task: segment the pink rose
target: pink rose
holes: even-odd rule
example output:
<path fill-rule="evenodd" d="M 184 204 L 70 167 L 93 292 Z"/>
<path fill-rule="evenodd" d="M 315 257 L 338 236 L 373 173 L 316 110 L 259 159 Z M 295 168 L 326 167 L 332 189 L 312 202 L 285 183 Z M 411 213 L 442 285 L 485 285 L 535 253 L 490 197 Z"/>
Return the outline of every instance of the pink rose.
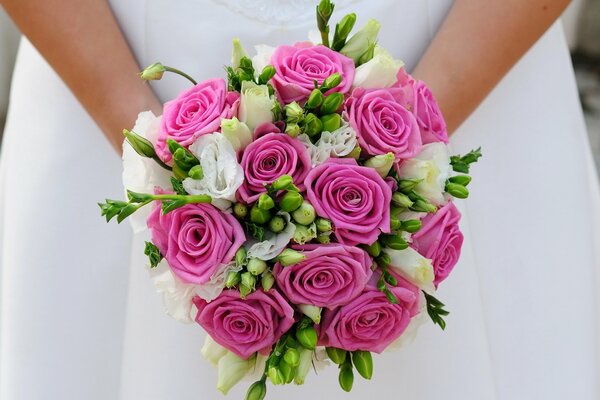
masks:
<path fill-rule="evenodd" d="M 215 341 L 242 358 L 247 359 L 256 352 L 272 346 L 294 323 L 294 310 L 274 288 L 266 292 L 261 289 L 250 294 L 243 300 L 237 290 L 227 290 L 211 302 L 207 302 L 199 297 L 195 297 L 193 301 L 198 310 L 196 321 Z"/>
<path fill-rule="evenodd" d="M 188 204 L 164 215 L 158 202 L 148 219 L 147 224 L 152 233 L 152 241 L 158 248 L 167 261 L 173 273 L 186 283 L 203 284 L 208 282 L 219 266 L 230 262 L 234 257 L 237 250 L 246 240 L 244 232 L 241 226 L 234 216 L 223 212 L 209 204 Z"/>
<path fill-rule="evenodd" d="M 346 304 L 358 296 L 363 290 L 372 274 L 371 267 L 372 261 L 365 251 L 356 247 L 347 246 L 339 244 L 315 245 L 294 246 L 295 250 L 303 251 L 306 258 L 301 262 L 284 268 L 278 262 L 273 271 L 280 289 L 293 304 L 308 304 L 320 307 L 334 308 Z"/>
<path fill-rule="evenodd" d="M 226 82 L 222 79 L 212 79 L 201 83 L 183 92 L 175 99 L 164 104 L 163 113 L 157 143 L 157 153 L 163 161 L 168 162 L 172 158 L 165 141 L 170 138 L 187 147 L 195 141 L 200 136 L 220 131 L 221 118 L 230 118 L 235 114 L 239 97 L 239 93 L 227 92 Z"/>
<path fill-rule="evenodd" d="M 406 96 L 407 105 L 412 111 L 415 116 L 421 132 L 421 136 L 423 144 L 438 142 L 448 143 L 448 134 L 445 121 L 437 102 L 433 94 L 423 81 L 415 81 L 411 87 L 407 87 L 407 98 Z"/>
<path fill-rule="evenodd" d="M 359 166 L 355 159 L 341 158 L 330 158 L 328 161 L 312 169 L 307 176 L 305 181 L 308 199 L 315 209 L 319 216 L 331 219 L 334 227 L 334 235 L 339 242 L 351 246 L 359 244 L 371 244 L 377 239 L 381 232 L 390 233 L 390 202 L 392 193 L 390 187 L 378 174 L 373 168 Z"/>
<path fill-rule="evenodd" d="M 247 146 L 243 154 L 241 164 L 244 171 L 245 180 L 237 192 L 242 202 L 249 203 L 256 201 L 260 195 L 265 192 L 264 183 L 270 183 L 285 174 L 292 176 L 294 182 L 300 189 L 304 191 L 304 180 L 311 167 L 310 156 L 305 146 L 298 140 L 282 133 L 270 133 L 262 136 Z"/>
<path fill-rule="evenodd" d="M 319 345 L 335 347 L 349 351 L 361 350 L 381 353 L 404 332 L 412 317 L 419 312 L 419 289 L 402 278 L 398 278 L 398 286 L 390 289 L 399 301 L 398 304 L 391 304 L 384 294 L 375 287 L 377 275 L 374 275 L 364 292 L 351 302 L 334 310 L 325 310 L 320 327 Z"/>
<path fill-rule="evenodd" d="M 282 45 L 276 48 L 271 58 L 271 63 L 276 71 L 272 83 L 281 101 L 287 104 L 293 101 L 302 102 L 306 101 L 314 87 L 315 80 L 320 84 L 332 74 L 339 73 L 342 77 L 341 84 L 329 92 L 348 93 L 354 79 L 355 69 L 353 60 L 324 46 L 315 46 L 304 41 L 293 46 Z"/>
<path fill-rule="evenodd" d="M 437 285 L 447 278 L 459 259 L 463 241 L 463 237 L 458 224 L 461 217 L 460 213 L 451 201 L 434 214 L 428 214 L 422 221 L 422 226 L 420 230 L 412 235 L 412 247 L 425 257 L 431 259 L 433 264 L 435 276 L 434 284 Z"/>
<path fill-rule="evenodd" d="M 357 133 L 359 143 L 364 153 L 371 155 L 379 155 L 393 152 L 397 161 L 415 156 L 421 149 L 422 143 L 418 125 L 414 116 L 402 103 L 404 96 L 403 89 L 393 87 L 380 89 L 366 89 L 359 88 L 355 89 L 345 103 L 345 111 L 351 126 Z"/>

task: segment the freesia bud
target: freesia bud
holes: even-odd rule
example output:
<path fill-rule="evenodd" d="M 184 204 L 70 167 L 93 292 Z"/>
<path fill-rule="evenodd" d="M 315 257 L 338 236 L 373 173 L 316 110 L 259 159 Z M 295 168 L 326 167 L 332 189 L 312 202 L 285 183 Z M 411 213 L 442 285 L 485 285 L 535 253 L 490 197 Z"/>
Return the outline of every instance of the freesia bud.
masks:
<path fill-rule="evenodd" d="M 235 37 L 232 41 L 232 48 L 231 63 L 233 68 L 236 69 L 240 67 L 240 63 L 242 58 L 244 57 L 248 57 L 248 55 L 244 49 L 239 39 Z"/>
<path fill-rule="evenodd" d="M 468 197 L 469 193 L 468 189 L 464 186 L 456 183 L 448 182 L 445 188 L 446 192 L 455 197 L 460 199 L 464 199 Z"/>
<path fill-rule="evenodd" d="M 359 61 L 364 54 L 377 42 L 377 38 L 380 28 L 380 23 L 374 19 L 370 19 L 362 29 L 351 37 L 339 52 L 354 60 L 355 64 L 359 64 Z"/>
<path fill-rule="evenodd" d="M 245 265 L 246 261 L 247 253 L 246 249 L 242 246 L 236 251 L 235 258 L 236 266 L 240 267 L 241 266 Z"/>
<path fill-rule="evenodd" d="M 334 113 L 333 114 L 329 114 L 321 116 L 320 119 L 323 125 L 323 131 L 332 132 L 333 132 L 339 128 L 340 128 L 342 122 L 340 114 Z"/>
<path fill-rule="evenodd" d="M 298 305 L 298 309 L 305 315 L 311 319 L 315 324 L 319 324 L 321 320 L 321 311 L 322 311 L 321 307 L 318 307 L 313 305 L 305 304 L 300 304 L 302 305 Z"/>
<path fill-rule="evenodd" d="M 341 74 L 336 72 L 328 77 L 323 81 L 322 88 L 324 91 L 335 88 L 336 87 L 341 84 L 342 78 Z"/>
<path fill-rule="evenodd" d="M 410 206 L 411 210 L 419 212 L 434 213 L 437 211 L 437 207 L 429 202 L 425 200 L 419 199 L 417 199 L 411 207 Z"/>
<path fill-rule="evenodd" d="M 316 213 L 314 208 L 308 201 L 303 201 L 299 208 L 296 209 L 292 214 L 293 219 L 300 224 L 304 225 L 308 225 L 315 221 Z"/>
<path fill-rule="evenodd" d="M 304 118 L 304 111 L 302 107 L 298 103 L 294 101 L 294 102 L 290 103 L 285 106 L 286 121 L 289 123 L 293 123 L 297 124 L 301 122 Z"/>
<path fill-rule="evenodd" d="M 404 194 L 399 192 L 395 192 L 392 196 L 392 204 L 398 207 L 405 208 L 411 207 L 413 204 L 409 197 Z"/>
<path fill-rule="evenodd" d="M 368 62 L 374 58 L 375 53 L 376 43 L 372 43 L 365 52 L 360 58 L 358 62 L 358 65 L 362 65 Z"/>
<path fill-rule="evenodd" d="M 266 383 L 262 380 L 260 380 L 253 383 L 248 390 L 246 395 L 245 400 L 262 400 L 265 398 L 267 390 Z"/>
<path fill-rule="evenodd" d="M 382 268 L 386 268 L 390 265 L 391 261 L 391 257 L 387 254 L 385 253 L 381 253 L 377 260 L 378 265 Z"/>
<path fill-rule="evenodd" d="M 284 230 L 286 223 L 284 219 L 280 216 L 274 216 L 269 222 L 269 228 L 272 232 L 277 233 L 278 233 Z"/>
<path fill-rule="evenodd" d="M 262 209 L 256 205 L 254 205 L 251 210 L 250 213 L 250 218 L 253 223 L 259 224 L 263 224 L 267 223 L 270 219 L 271 215 L 270 211 Z"/>
<path fill-rule="evenodd" d="M 373 370 L 373 365 L 372 356 L 370 352 L 366 351 L 353 351 L 352 354 L 352 361 L 358 373 L 365 379 L 369 380 L 372 378 Z"/>
<path fill-rule="evenodd" d="M 401 225 L 401 229 L 405 231 L 410 233 L 414 233 L 418 231 L 421 228 L 422 224 L 420 220 L 405 220 L 407 221 L 402 221 Z"/>
<path fill-rule="evenodd" d="M 285 212 L 291 212 L 297 209 L 301 206 L 303 202 L 303 198 L 301 194 L 297 192 L 293 191 L 288 191 L 283 197 L 279 203 L 280 209 Z"/>
<path fill-rule="evenodd" d="M 146 80 L 160 80 L 163 76 L 163 75 L 166 70 L 165 66 L 160 63 L 154 63 L 144 69 L 140 74 L 141 79 Z"/>
<path fill-rule="evenodd" d="M 339 382 L 340 386 L 344 391 L 349 392 L 351 391 L 353 385 L 354 377 L 353 371 L 351 363 L 345 363 L 340 366 L 339 377 Z"/>
<path fill-rule="evenodd" d="M 466 187 L 471 181 L 471 177 L 468 175 L 458 175 L 448 178 L 449 182 L 455 183 Z"/>
<path fill-rule="evenodd" d="M 304 384 L 305 379 L 312 366 L 312 357 L 314 351 L 302 348 L 299 353 L 299 363 L 296 369 L 296 374 L 294 379 L 294 383 L 298 385 Z"/>
<path fill-rule="evenodd" d="M 236 203 L 233 208 L 234 215 L 238 218 L 243 219 L 247 216 L 248 210 L 248 209 L 246 205 L 242 203 Z"/>
<path fill-rule="evenodd" d="M 380 241 L 376 241 L 370 245 L 364 246 L 364 247 L 368 254 L 372 256 L 373 257 L 377 257 L 380 255 L 381 251 L 381 244 L 378 242 Z"/>
<path fill-rule="evenodd" d="M 226 278 L 225 287 L 230 288 L 232 288 L 236 286 L 240 283 L 241 279 L 241 275 L 239 272 L 233 271 L 229 271 L 229 272 Z"/>
<path fill-rule="evenodd" d="M 232 352 L 229 352 L 218 361 L 218 374 L 217 389 L 224 394 L 227 394 L 231 388 L 244 378 L 253 368 L 255 363 L 255 359 L 253 356 L 246 361 Z"/>
<path fill-rule="evenodd" d="M 323 233 L 332 231 L 333 227 L 331 221 L 325 218 L 317 218 L 316 221 L 316 225 L 317 231 Z"/>
<path fill-rule="evenodd" d="M 313 113 L 308 113 L 304 119 L 304 131 L 308 136 L 312 137 L 321 133 L 323 129 L 323 125 L 319 118 Z"/>
<path fill-rule="evenodd" d="M 392 217 L 390 221 L 390 227 L 391 231 L 396 231 L 401 229 L 402 223 L 400 220 Z"/>
<path fill-rule="evenodd" d="M 299 225 L 299 224 L 295 226 L 295 231 L 292 239 L 296 243 L 301 245 L 306 243 L 317 237 L 316 229 L 314 227 L 308 227 L 304 225 Z"/>
<path fill-rule="evenodd" d="M 261 276 L 261 285 L 264 291 L 268 291 L 273 287 L 275 280 L 274 276 L 273 275 L 270 271 L 265 271 Z"/>
<path fill-rule="evenodd" d="M 345 350 L 333 347 L 326 347 L 326 352 L 329 358 L 336 364 L 340 365 L 345 362 L 347 354 L 347 351 Z"/>
<path fill-rule="evenodd" d="M 156 153 L 154 148 L 151 142 L 143 137 L 139 135 L 134 132 L 124 129 L 123 134 L 128 142 L 136 152 L 138 154 L 143 157 L 152 158 L 156 157 Z"/>
<path fill-rule="evenodd" d="M 263 68 L 258 78 L 259 84 L 264 85 L 274 76 L 276 72 L 275 68 L 271 65 L 268 65 Z"/>
<path fill-rule="evenodd" d="M 395 235 L 381 235 L 381 238 L 380 236 L 382 242 L 385 246 L 395 250 L 403 250 L 407 248 L 408 244 L 404 238 L 399 234 Z"/>
<path fill-rule="evenodd" d="M 290 365 L 290 366 L 294 367 L 298 366 L 300 359 L 300 355 L 297 349 L 293 348 L 288 348 L 285 353 L 284 356 L 284 361 Z"/>
<path fill-rule="evenodd" d="M 277 191 L 280 190 L 284 190 L 288 188 L 293 182 L 293 180 L 291 176 L 286 174 L 281 176 L 276 180 L 272 183 L 272 188 Z"/>
<path fill-rule="evenodd" d="M 261 274 L 267 269 L 267 265 L 265 261 L 257 258 L 250 258 L 247 264 L 247 269 L 249 273 L 256 276 Z M 242 275 L 242 282 L 244 283 L 243 279 L 244 275 L 243 273 Z"/>
<path fill-rule="evenodd" d="M 274 385 L 280 385 L 284 383 L 285 382 L 285 378 L 282 373 L 282 372 L 278 367 L 272 366 L 268 368 L 268 370 L 267 374 L 269 378 Z"/>
<path fill-rule="evenodd" d="M 318 89 L 314 89 L 309 96 L 309 97 L 305 105 L 306 109 L 315 109 L 319 107 L 322 103 L 324 99 L 324 96 L 322 92 Z"/>
<path fill-rule="evenodd" d="M 332 49 L 336 51 L 340 51 L 345 44 L 348 36 L 353 28 L 356 21 L 356 14 L 354 13 L 345 15 L 336 26 L 334 35 L 334 39 L 332 43 Z"/>
<path fill-rule="evenodd" d="M 317 24 L 320 31 L 324 32 L 328 32 L 328 22 L 333 12 L 334 6 L 330 0 L 321 0 L 317 8 Z"/>
<path fill-rule="evenodd" d="M 262 210 L 268 210 L 272 209 L 275 205 L 274 201 L 268 194 L 264 193 L 259 197 L 257 206 Z"/>
<path fill-rule="evenodd" d="M 341 106 L 344 101 L 344 94 L 335 92 L 337 93 L 332 93 L 325 97 L 320 109 L 321 114 L 328 114 L 335 113 Z"/>
<path fill-rule="evenodd" d="M 232 145 L 235 151 L 239 151 L 245 149 L 246 146 L 252 142 L 252 133 L 249 127 L 244 123 L 239 121 L 235 116 L 230 119 L 221 119 L 221 132 L 227 139 Z"/>
<path fill-rule="evenodd" d="M 307 349 L 314 350 L 316 346 L 318 337 L 315 329 L 312 325 L 307 327 L 303 328 L 296 331 L 296 338 L 301 345 Z"/>
<path fill-rule="evenodd" d="M 284 381 L 284 383 L 289 383 L 293 380 L 294 376 L 294 371 L 293 367 L 284 360 L 281 360 L 279 364 L 279 370 L 281 371 Z"/>
<path fill-rule="evenodd" d="M 415 187 L 422 181 L 419 179 L 402 179 L 398 181 L 398 190 L 404 193 L 408 193 L 415 189 Z"/>
<path fill-rule="evenodd" d="M 374 156 L 370 158 L 365 162 L 365 166 L 369 167 L 374 168 L 381 177 L 386 177 L 393 165 L 395 158 L 393 153 L 390 152 L 386 154 Z"/>
<path fill-rule="evenodd" d="M 195 180 L 202 180 L 204 176 L 203 170 L 202 166 L 198 165 L 194 165 L 188 172 L 189 177 Z"/>
<path fill-rule="evenodd" d="M 286 126 L 285 133 L 287 134 L 291 137 L 296 137 L 301 133 L 301 129 L 299 125 L 295 123 L 288 123 Z"/>
<path fill-rule="evenodd" d="M 306 256 L 300 252 L 287 248 L 281 252 L 279 256 L 276 257 L 276 261 L 277 261 L 284 267 L 292 265 L 300 262 L 304 260 Z"/>
<path fill-rule="evenodd" d="M 330 235 L 326 234 L 321 234 L 316 237 L 317 241 L 322 244 L 329 244 L 331 243 L 331 239 Z"/>

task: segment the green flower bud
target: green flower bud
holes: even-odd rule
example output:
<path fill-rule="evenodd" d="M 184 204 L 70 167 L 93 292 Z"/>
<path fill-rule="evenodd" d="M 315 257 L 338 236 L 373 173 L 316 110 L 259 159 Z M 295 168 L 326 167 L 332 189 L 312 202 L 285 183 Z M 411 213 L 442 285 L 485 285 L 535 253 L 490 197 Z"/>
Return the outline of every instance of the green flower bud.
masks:
<path fill-rule="evenodd" d="M 165 66 L 160 63 L 154 63 L 144 69 L 140 74 L 141 79 L 146 80 L 160 80 L 163 76 L 163 75 L 166 70 Z"/>
<path fill-rule="evenodd" d="M 294 234 L 292 240 L 296 243 L 301 245 L 306 243 L 317 237 L 316 229 L 310 229 L 309 227 L 302 225 L 296 225 Z"/>
<path fill-rule="evenodd" d="M 253 383 L 248 390 L 246 395 L 245 400 L 264 400 L 265 396 L 266 396 L 267 388 L 265 382 L 261 380 L 260 380 Z"/>
<path fill-rule="evenodd" d="M 236 203 L 233 208 L 234 215 L 239 219 L 243 219 L 247 216 L 248 212 L 248 208 L 245 204 L 241 203 Z"/>
<path fill-rule="evenodd" d="M 341 84 L 342 78 L 341 74 L 336 72 L 328 77 L 324 80 L 321 86 L 322 90 L 324 91 L 335 88 L 336 87 Z"/>
<path fill-rule="evenodd" d="M 373 365 L 372 356 L 370 352 L 366 351 L 353 351 L 352 354 L 352 361 L 358 373 L 364 378 L 368 380 L 372 379 L 373 369 Z"/>
<path fill-rule="evenodd" d="M 249 273 L 256 276 L 262 274 L 267 268 L 267 263 L 263 260 L 256 258 L 250 258 L 248 261 L 247 265 L 247 269 Z M 244 275 L 242 273 L 242 280 Z"/>
<path fill-rule="evenodd" d="M 333 347 L 326 347 L 326 351 L 328 356 L 334 363 L 339 365 L 344 363 L 346 359 L 347 353 L 347 351 L 345 350 Z"/>
<path fill-rule="evenodd" d="M 269 210 L 275 207 L 275 202 L 268 194 L 264 193 L 259 197 L 257 207 L 262 210 Z"/>
<path fill-rule="evenodd" d="M 281 360 L 279 364 L 279 370 L 281 371 L 284 381 L 284 383 L 289 383 L 293 380 L 294 376 L 294 368 L 284 360 Z"/>
<path fill-rule="evenodd" d="M 261 285 L 264 291 L 268 291 L 273 287 L 275 280 L 274 276 L 273 275 L 270 271 L 265 271 L 261 276 Z"/>
<path fill-rule="evenodd" d="M 468 175 L 458 175 L 449 178 L 449 182 L 455 183 L 466 187 L 471 181 L 471 177 Z"/>
<path fill-rule="evenodd" d="M 376 43 L 372 43 L 363 54 L 360 58 L 357 65 L 361 65 L 371 60 L 374 56 L 375 49 L 376 45 Z"/>
<path fill-rule="evenodd" d="M 446 185 L 446 192 L 455 197 L 460 199 L 464 199 L 468 197 L 469 193 L 468 189 L 464 186 L 456 183 L 448 182 Z"/>
<path fill-rule="evenodd" d="M 408 244 L 404 238 L 403 240 L 402 235 L 399 234 L 395 235 L 381 235 L 381 240 L 384 246 L 388 247 L 394 250 L 403 250 L 407 248 Z"/>
<path fill-rule="evenodd" d="M 398 207 L 405 208 L 412 207 L 413 203 L 408 196 L 404 194 L 399 192 L 395 192 L 392 196 L 392 204 Z"/>
<path fill-rule="evenodd" d="M 241 279 L 241 274 L 237 272 L 233 271 L 229 271 L 228 275 L 227 276 L 225 286 L 228 288 L 232 288 L 236 286 L 240 283 Z"/>
<path fill-rule="evenodd" d="M 385 269 L 386 268 L 391 264 L 391 258 L 388 254 L 384 253 L 381 253 L 379 257 L 377 258 L 377 262 L 380 267 Z"/>
<path fill-rule="evenodd" d="M 401 229 L 405 231 L 410 233 L 414 233 L 418 231 L 421 228 L 422 224 L 420 220 L 405 220 L 407 221 L 402 221 L 401 225 Z"/>
<path fill-rule="evenodd" d="M 300 304 L 302 305 L 298 305 L 298 309 L 305 315 L 311 319 L 315 324 L 319 324 L 321 320 L 321 315 L 322 309 L 323 308 L 312 305 L 306 304 Z"/>
<path fill-rule="evenodd" d="M 369 167 L 374 168 L 381 177 L 386 177 L 393 165 L 395 158 L 393 153 L 390 152 L 386 154 L 374 156 L 365 161 L 365 166 Z"/>
<path fill-rule="evenodd" d="M 390 209 L 390 214 L 391 218 L 393 218 L 397 219 L 401 218 L 403 213 L 407 211 L 407 208 L 403 207 L 399 207 L 395 206 L 392 205 Z"/>
<path fill-rule="evenodd" d="M 271 215 L 270 211 L 259 208 L 258 205 L 254 205 L 256 206 L 253 206 L 250 212 L 250 216 L 251 222 L 258 224 L 263 224 L 267 223 L 270 219 Z"/>
<path fill-rule="evenodd" d="M 236 266 L 240 267 L 246 264 L 247 251 L 246 250 L 242 245 L 237 251 L 235 255 L 235 258 Z"/>
<path fill-rule="evenodd" d="M 320 119 L 323 125 L 323 131 L 332 132 L 340 128 L 342 120 L 340 114 L 334 113 L 333 114 L 329 114 L 321 116 Z"/>
<path fill-rule="evenodd" d="M 316 10 L 317 17 L 317 21 L 318 29 L 322 32 L 329 32 L 328 26 L 328 22 L 333 12 L 334 6 L 330 0 L 321 0 Z"/>
<path fill-rule="evenodd" d="M 407 193 L 412 191 L 421 181 L 422 180 L 416 179 L 403 179 L 398 181 L 398 189 L 400 192 Z"/>
<path fill-rule="evenodd" d="M 334 51 L 339 51 L 343 48 L 350 33 L 353 28 L 356 21 L 356 15 L 354 12 L 343 17 L 340 21 L 336 26 L 333 41 L 331 46 Z"/>
<path fill-rule="evenodd" d="M 156 153 L 154 148 L 151 142 L 143 137 L 139 135 L 134 132 L 124 129 L 123 134 L 128 142 L 136 152 L 138 154 L 143 157 L 152 158 L 156 157 Z"/>
<path fill-rule="evenodd" d="M 434 213 L 437 211 L 437 207 L 434 205 L 425 200 L 419 199 L 418 198 L 410 208 L 414 211 L 421 212 Z"/>
<path fill-rule="evenodd" d="M 278 233 L 284 230 L 286 223 L 284 219 L 280 216 L 274 216 L 269 222 L 269 228 L 272 232 L 277 233 Z"/>
<path fill-rule="evenodd" d="M 309 96 L 308 100 L 305 104 L 305 108 L 308 109 L 315 109 L 319 107 L 323 103 L 324 97 L 323 93 L 318 89 L 314 89 Z"/>
<path fill-rule="evenodd" d="M 244 49 L 239 39 L 235 37 L 232 41 L 232 51 L 231 60 L 232 66 L 235 70 L 236 69 L 240 67 L 241 61 L 244 57 L 248 58 L 248 55 Z"/>
<path fill-rule="evenodd" d="M 381 251 L 381 244 L 378 242 L 380 241 L 376 241 L 370 245 L 366 246 L 364 246 L 364 248 L 367 252 L 367 253 L 373 257 L 377 257 L 380 255 Z"/>
<path fill-rule="evenodd" d="M 345 363 L 340 366 L 339 377 L 339 384 L 342 389 L 347 392 L 351 391 L 353 385 L 354 377 L 352 366 L 350 363 Z"/>
<path fill-rule="evenodd" d="M 385 272 L 383 276 L 384 276 L 384 281 L 393 286 L 397 286 L 398 284 L 398 282 L 395 276 L 388 272 Z"/>
<path fill-rule="evenodd" d="M 308 201 L 303 201 L 299 208 L 296 209 L 292 214 L 293 219 L 300 224 L 304 225 L 308 225 L 314 222 L 316 217 L 316 213 L 314 208 Z"/>
<path fill-rule="evenodd" d="M 328 232 L 332 231 L 333 227 L 331 221 L 325 218 L 317 218 L 316 221 L 316 225 L 317 231 L 322 233 L 324 232 Z"/>
<path fill-rule="evenodd" d="M 240 297 L 243 299 L 245 299 L 249 294 L 253 292 L 253 289 L 247 286 L 240 284 L 239 287 Z"/>
<path fill-rule="evenodd" d="M 300 207 L 303 203 L 303 198 L 301 194 L 297 192 L 293 191 L 288 191 L 279 202 L 279 206 L 282 211 L 287 212 L 292 212 Z"/>
<path fill-rule="evenodd" d="M 257 280 L 256 276 L 249 271 L 248 271 L 241 274 L 241 285 L 242 285 L 253 290 L 255 289 L 255 287 Z"/>
<path fill-rule="evenodd" d="M 312 137 L 321 133 L 323 128 L 323 125 L 319 118 L 313 113 L 306 114 L 304 121 L 304 131 L 308 136 Z"/>
<path fill-rule="evenodd" d="M 356 159 L 354 160 L 358 160 L 360 157 L 362 151 L 361 147 L 357 145 L 346 157 Z"/>
<path fill-rule="evenodd" d="M 402 223 L 400 220 L 395 218 L 391 218 L 390 221 L 390 228 L 392 231 L 396 231 L 401 229 Z"/>
<path fill-rule="evenodd" d="M 286 125 L 285 132 L 285 133 L 289 135 L 291 137 L 296 137 L 301 133 L 301 129 L 299 125 L 296 123 L 289 123 Z"/>
<path fill-rule="evenodd" d="M 354 60 L 357 65 L 364 54 L 369 52 L 369 49 L 377 42 L 377 38 L 380 28 L 380 23 L 373 19 L 370 19 L 362 29 L 351 37 L 339 52 Z"/>
<path fill-rule="evenodd" d="M 298 385 L 304 384 L 305 379 L 313 364 L 312 359 L 313 352 L 314 351 L 302 348 L 299 353 L 300 355 L 299 364 L 296 369 L 296 375 L 295 373 L 294 383 Z"/>
<path fill-rule="evenodd" d="M 190 170 L 194 166 L 199 164 L 199 160 L 191 153 L 186 149 L 182 147 L 177 148 L 173 154 L 173 158 L 174 162 L 181 170 L 186 172 Z"/>
<path fill-rule="evenodd" d="M 275 260 L 280 263 L 284 267 L 289 266 L 300 262 L 304 260 L 306 256 L 300 252 L 293 250 L 289 248 L 286 248 L 277 256 Z"/>
<path fill-rule="evenodd" d="M 271 65 L 266 65 L 263 69 L 259 76 L 258 80 L 261 85 L 267 84 L 268 81 L 274 76 L 276 72 L 275 68 Z"/>
<path fill-rule="evenodd" d="M 284 106 L 285 107 L 286 120 L 288 124 L 293 123 L 298 124 L 302 122 L 304 118 L 304 111 L 302 107 L 295 101 Z"/>
<path fill-rule="evenodd" d="M 301 345 L 307 349 L 314 350 L 316 346 L 318 337 L 317 336 L 317 332 L 313 326 L 309 326 L 304 328 L 296 330 L 296 338 Z"/>
<path fill-rule="evenodd" d="M 297 367 L 299 364 L 300 359 L 300 355 L 297 349 L 293 348 L 288 348 L 285 353 L 284 356 L 284 361 L 288 364 L 293 367 Z"/>
<path fill-rule="evenodd" d="M 267 369 L 268 370 L 267 374 L 269 378 L 274 385 L 282 385 L 285 381 L 285 379 L 281 371 L 278 367 L 272 366 Z"/>
<path fill-rule="evenodd" d="M 316 237 L 317 241 L 322 244 L 330 244 L 331 242 L 331 235 L 327 234 L 321 234 Z"/>
<path fill-rule="evenodd" d="M 203 173 L 203 169 L 200 165 L 196 165 L 192 167 L 188 172 L 189 177 L 195 180 L 199 180 L 203 179 L 204 175 Z"/>
<path fill-rule="evenodd" d="M 332 93 L 325 97 L 320 109 L 321 114 L 328 114 L 335 113 L 341 106 L 344 101 L 344 95 L 336 92 L 337 93 Z"/>
<path fill-rule="evenodd" d="M 282 175 L 276 180 L 272 183 L 272 188 L 277 191 L 280 190 L 284 190 L 288 188 L 293 182 L 292 176 L 288 175 Z"/>

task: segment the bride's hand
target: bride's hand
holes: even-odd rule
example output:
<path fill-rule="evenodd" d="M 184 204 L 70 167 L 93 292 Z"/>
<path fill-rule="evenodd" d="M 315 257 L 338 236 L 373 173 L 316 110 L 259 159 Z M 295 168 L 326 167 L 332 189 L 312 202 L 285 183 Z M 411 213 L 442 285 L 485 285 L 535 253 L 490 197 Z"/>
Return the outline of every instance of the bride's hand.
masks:
<path fill-rule="evenodd" d="M 439 103 L 451 133 L 466 119 L 510 69 L 561 14 L 570 2 L 569 0 L 456 0 L 448 16 L 413 73 L 414 76 L 425 81 L 431 88 Z"/>
<path fill-rule="evenodd" d="M 61 77 L 102 130 L 115 149 L 120 155 L 123 138 L 122 129 L 131 126 L 138 112 L 150 109 L 156 113 L 161 113 L 161 106 L 149 87 L 136 74 L 139 68 L 123 36 L 107 1 L 101 0 L 0 0 L 1 4 L 22 31 Z"/>

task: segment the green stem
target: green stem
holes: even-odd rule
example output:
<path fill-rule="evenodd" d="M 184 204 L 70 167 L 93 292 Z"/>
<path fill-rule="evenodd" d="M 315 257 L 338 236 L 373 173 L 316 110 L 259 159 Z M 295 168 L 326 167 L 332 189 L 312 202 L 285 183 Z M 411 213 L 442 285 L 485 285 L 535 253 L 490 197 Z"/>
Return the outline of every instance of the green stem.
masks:
<path fill-rule="evenodd" d="M 159 195 L 153 195 L 152 198 L 154 200 L 183 200 L 189 203 L 210 203 L 212 199 L 210 195 L 187 195 L 165 194 L 161 194 Z"/>
<path fill-rule="evenodd" d="M 166 164 L 157 156 L 156 156 L 152 158 L 158 165 L 165 169 L 169 171 L 172 171 L 172 167 Z"/>
<path fill-rule="evenodd" d="M 329 45 L 329 34 L 328 30 L 326 31 L 321 31 L 322 44 L 327 47 L 331 47 Z"/>
<path fill-rule="evenodd" d="M 190 81 L 193 85 L 196 85 L 197 83 L 192 77 L 180 70 L 172 67 L 166 66 L 164 66 L 165 70 L 179 75 L 184 77 Z"/>

